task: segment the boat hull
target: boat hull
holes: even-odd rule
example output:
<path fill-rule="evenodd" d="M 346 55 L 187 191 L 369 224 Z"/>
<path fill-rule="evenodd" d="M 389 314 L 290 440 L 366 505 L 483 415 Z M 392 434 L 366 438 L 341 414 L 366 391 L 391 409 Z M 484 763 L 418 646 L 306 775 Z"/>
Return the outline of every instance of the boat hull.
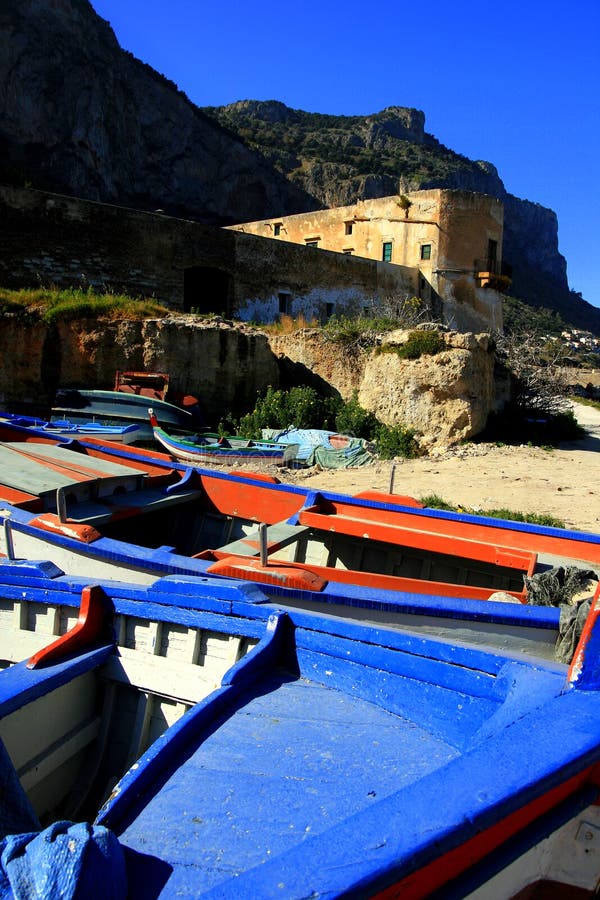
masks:
<path fill-rule="evenodd" d="M 167 580 L 144 590 L 125 584 L 87 586 L 84 579 L 66 579 L 46 563 L 0 565 L 0 656 L 19 657 L 18 634 L 42 647 L 33 661 L 16 663 L 0 675 L 0 735 L 36 814 L 75 820 L 89 816 L 118 839 L 133 896 L 361 896 L 425 898 L 441 888 L 460 896 L 507 896 L 542 879 L 561 879 L 564 889 L 596 890 L 599 870 L 584 837 L 596 828 L 600 751 L 598 607 L 592 609 L 574 668 L 402 634 L 393 634 L 300 611 L 283 612 L 256 606 L 253 586 Z M 48 873 L 53 865 L 53 841 L 44 841 Z M 63 639 L 40 641 L 43 632 L 66 631 Z M 582 866 L 569 875 L 580 843 Z"/>

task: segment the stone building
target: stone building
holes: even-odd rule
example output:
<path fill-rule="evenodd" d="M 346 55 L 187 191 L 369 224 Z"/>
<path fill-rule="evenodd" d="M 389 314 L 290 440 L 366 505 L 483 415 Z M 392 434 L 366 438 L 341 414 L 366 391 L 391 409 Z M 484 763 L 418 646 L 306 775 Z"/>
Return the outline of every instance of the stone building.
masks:
<path fill-rule="evenodd" d="M 407 195 L 357 201 L 355 205 L 251 222 L 230 226 L 232 230 L 302 245 L 309 249 L 319 249 L 378 261 L 390 268 L 403 267 L 406 288 L 436 306 L 444 321 L 460 330 L 501 328 L 501 302 L 497 293 L 489 287 L 491 277 L 500 273 L 502 259 L 503 203 L 492 196 L 472 192 L 436 189 L 413 192 Z"/>
<path fill-rule="evenodd" d="M 501 302 L 498 293 L 485 287 L 483 274 L 500 261 L 502 238 L 502 205 L 497 201 L 482 195 L 450 191 L 429 191 L 412 194 L 408 218 L 397 204 L 397 198 L 361 202 L 357 206 L 225 228 L 216 227 L 174 217 L 28 189 L 0 186 L 0 286 L 11 287 L 46 285 L 90 287 L 153 297 L 182 312 L 217 313 L 247 321 L 272 322 L 283 312 L 323 322 L 333 314 L 356 314 L 386 301 L 419 295 L 431 302 L 448 325 L 458 331 L 487 331 L 501 327 Z"/>

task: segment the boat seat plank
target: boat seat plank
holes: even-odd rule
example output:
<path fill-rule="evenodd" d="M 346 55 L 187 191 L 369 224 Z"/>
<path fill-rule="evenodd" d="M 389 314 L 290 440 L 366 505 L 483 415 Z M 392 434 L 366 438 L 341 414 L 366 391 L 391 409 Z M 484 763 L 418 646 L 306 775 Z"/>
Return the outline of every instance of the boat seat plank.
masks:
<path fill-rule="evenodd" d="M 195 889 L 201 893 L 293 847 L 389 795 L 454 758 L 457 750 L 419 727 L 374 705 L 302 679 L 289 681 L 274 678 L 260 684 L 260 691 L 236 715 L 223 719 L 145 807 L 120 837 L 124 846 L 165 859 L 174 869 L 168 884 L 171 893 L 186 882 L 193 868 Z M 265 846 L 263 823 L 269 823 L 269 844 Z M 227 816 L 227 841 L 223 834 L 223 815 Z M 170 822 L 169 835 L 165 835 L 164 821 Z M 247 818 L 247 809 L 252 808 L 252 823 Z M 210 784 L 210 791 L 202 790 L 202 784 Z"/>
<path fill-rule="evenodd" d="M 126 515 L 129 509 L 136 515 L 153 512 L 157 510 L 182 504 L 194 499 L 199 499 L 202 495 L 201 490 L 193 489 L 166 494 L 163 490 L 150 488 L 137 491 L 131 491 L 100 498 L 98 501 L 89 501 L 79 502 L 71 507 L 67 503 L 67 516 L 70 521 L 90 525 L 101 524 Z"/>
<path fill-rule="evenodd" d="M 24 460 L 28 459 L 41 464 L 54 464 L 89 475 L 91 477 L 130 475 L 134 474 L 145 475 L 147 470 L 143 468 L 137 468 L 109 459 L 96 456 L 90 456 L 85 453 L 77 453 L 70 449 L 68 444 L 13 442 L 1 442 L 0 447 L 0 459 L 3 463 L 12 458 L 19 457 Z"/>
<path fill-rule="evenodd" d="M 224 673 L 229 667 L 229 663 L 209 668 L 184 662 L 174 662 L 167 658 L 145 654 L 120 648 L 118 657 L 114 656 L 109 659 L 101 673 L 109 680 L 133 686 L 146 693 L 168 697 L 179 702 L 192 705 L 207 697 L 212 691 L 219 687 Z"/>
<path fill-rule="evenodd" d="M 306 526 L 300 525 L 290 525 L 286 521 L 266 526 L 268 554 L 276 552 L 295 542 L 308 533 L 310 529 Z M 226 553 L 226 555 L 259 556 L 260 552 L 260 539 L 259 532 L 257 528 L 240 539 L 218 548 L 220 552 Z"/>
<path fill-rule="evenodd" d="M 66 488 L 81 483 L 95 482 L 102 478 L 103 483 L 109 482 L 109 489 L 113 490 L 122 487 L 135 486 L 144 472 L 134 470 L 108 461 L 98 460 L 99 465 L 81 467 L 77 461 L 87 457 L 79 457 L 73 454 L 72 459 L 54 454 L 45 452 L 48 445 L 42 444 L 36 445 L 34 456 L 26 455 L 21 452 L 13 452 L 6 444 L 0 444 L 0 463 L 3 485 L 11 489 L 22 490 L 25 485 L 30 493 L 37 496 L 52 495 L 60 488 Z M 26 445 L 13 445 L 19 448 Z M 56 450 L 56 446 L 49 449 Z"/>

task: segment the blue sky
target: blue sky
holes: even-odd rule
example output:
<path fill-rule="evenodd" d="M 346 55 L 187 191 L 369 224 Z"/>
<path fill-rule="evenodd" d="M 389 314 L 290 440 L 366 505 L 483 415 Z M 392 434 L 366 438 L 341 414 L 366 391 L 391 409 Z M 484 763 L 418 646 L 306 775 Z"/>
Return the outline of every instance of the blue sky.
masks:
<path fill-rule="evenodd" d="M 305 0 L 304 4 L 275 3 L 264 0 L 168 0 L 90 0 L 97 12 L 111 23 L 121 46 L 166 75 L 199 106 L 227 104 L 240 99 L 277 99 L 296 109 L 343 115 L 366 115 L 392 105 L 415 107 L 426 112 L 426 130 L 451 149 L 472 158 L 492 161 L 509 192 L 555 210 L 559 224 L 559 249 L 566 258 L 569 285 L 591 303 L 600 307 L 600 0 L 573 0 L 561 4 L 538 0 L 484 4 L 466 0 L 370 4 L 353 0 Z"/>

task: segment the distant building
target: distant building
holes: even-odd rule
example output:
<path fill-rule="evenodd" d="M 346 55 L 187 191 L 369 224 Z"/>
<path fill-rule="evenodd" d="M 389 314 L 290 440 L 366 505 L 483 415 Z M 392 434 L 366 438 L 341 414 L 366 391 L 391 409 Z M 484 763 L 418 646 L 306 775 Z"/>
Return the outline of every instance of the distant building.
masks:
<path fill-rule="evenodd" d="M 354 205 L 228 226 L 232 230 L 302 245 L 311 250 L 318 249 L 374 260 L 383 265 L 403 268 L 405 289 L 431 303 L 446 323 L 460 330 L 502 329 L 501 297 L 494 288 L 501 273 L 503 229 L 503 204 L 497 198 L 472 192 L 435 189 L 371 200 L 361 200 Z"/>

